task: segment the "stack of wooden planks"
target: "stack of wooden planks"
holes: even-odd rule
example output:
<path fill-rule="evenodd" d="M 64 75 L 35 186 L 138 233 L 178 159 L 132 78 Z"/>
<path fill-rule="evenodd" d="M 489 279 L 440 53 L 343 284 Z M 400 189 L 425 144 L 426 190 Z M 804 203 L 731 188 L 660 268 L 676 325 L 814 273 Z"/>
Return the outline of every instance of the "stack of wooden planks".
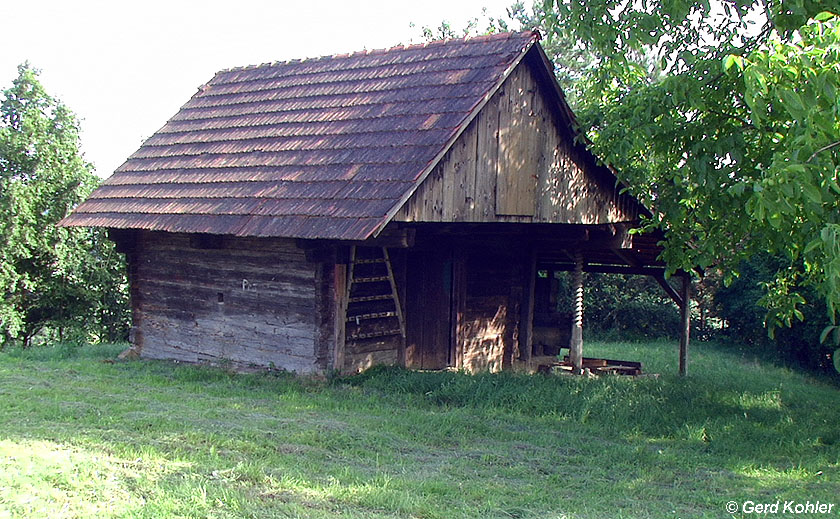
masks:
<path fill-rule="evenodd" d="M 582 367 L 584 371 L 597 375 L 604 375 L 608 374 L 637 376 L 642 375 L 642 362 L 585 357 L 582 360 Z M 538 371 L 543 373 L 562 372 L 571 372 L 573 367 L 568 354 L 563 360 L 550 363 L 541 363 L 538 367 Z"/>

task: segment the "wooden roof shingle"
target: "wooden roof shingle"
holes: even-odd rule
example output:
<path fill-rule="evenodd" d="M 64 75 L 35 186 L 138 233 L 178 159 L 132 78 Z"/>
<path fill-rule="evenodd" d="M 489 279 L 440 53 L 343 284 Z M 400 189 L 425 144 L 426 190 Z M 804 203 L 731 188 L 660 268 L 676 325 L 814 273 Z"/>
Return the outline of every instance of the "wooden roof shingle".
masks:
<path fill-rule="evenodd" d="M 536 32 L 491 35 L 336 56 L 231 69 L 217 73 L 182 108 L 62 223 L 68 225 L 256 236 L 359 240 L 375 235 L 413 191 L 540 36 Z"/>

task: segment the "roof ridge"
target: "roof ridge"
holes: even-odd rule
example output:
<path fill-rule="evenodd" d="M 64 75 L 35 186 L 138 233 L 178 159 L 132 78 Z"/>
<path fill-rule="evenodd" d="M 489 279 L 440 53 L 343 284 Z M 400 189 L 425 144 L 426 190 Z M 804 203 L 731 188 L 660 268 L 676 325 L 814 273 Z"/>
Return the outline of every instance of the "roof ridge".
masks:
<path fill-rule="evenodd" d="M 329 59 L 345 59 L 362 55 L 369 55 L 384 54 L 392 52 L 421 49 L 433 46 L 441 46 L 457 42 L 464 44 L 485 42 L 483 41 L 511 39 L 518 36 L 541 39 L 540 33 L 535 30 L 526 30 L 522 31 L 512 31 L 471 36 L 466 36 L 462 38 L 447 38 L 412 44 L 399 44 L 388 48 L 366 49 L 344 53 L 301 58 L 295 58 L 286 60 L 221 69 L 216 74 L 245 71 L 290 64 L 295 64 L 321 61 Z"/>

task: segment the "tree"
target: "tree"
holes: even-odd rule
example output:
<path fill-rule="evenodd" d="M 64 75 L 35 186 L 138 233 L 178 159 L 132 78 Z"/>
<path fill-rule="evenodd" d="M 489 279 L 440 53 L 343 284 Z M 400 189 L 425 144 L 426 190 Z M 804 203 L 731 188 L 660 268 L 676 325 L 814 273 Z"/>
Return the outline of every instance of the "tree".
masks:
<path fill-rule="evenodd" d="M 505 15 L 496 17 L 489 15 L 486 8 L 482 9 L 481 16 L 470 19 L 462 29 L 456 29 L 445 19 L 437 27 L 421 26 L 421 37 L 426 41 L 454 38 L 521 30 L 538 30 L 544 38 L 540 43 L 555 66 L 555 74 L 573 108 L 576 106 L 577 82 L 587 75 L 590 68 L 596 64 L 597 57 L 567 33 L 550 30 L 552 20 L 541 2 L 536 2 L 528 9 L 522 0 L 518 0 L 506 9 Z"/>
<path fill-rule="evenodd" d="M 664 258 L 671 269 L 720 268 L 731 282 L 741 262 L 762 251 L 785 259 L 764 288 L 762 303 L 768 310 L 766 322 L 771 328 L 803 318 L 804 290 L 811 286 L 824 301 L 833 320 L 840 305 L 840 64 L 840 20 L 828 10 L 836 8 L 836 0 L 730 0 L 691 2 L 683 0 L 599 1 L 546 0 L 542 6 L 542 27 L 584 44 L 599 57 L 579 84 L 578 113 L 581 128 L 591 141 L 597 154 L 614 166 L 636 197 L 653 209 L 654 216 L 646 223 L 646 229 L 661 228 L 666 234 Z"/>
<path fill-rule="evenodd" d="M 106 338 L 112 340 L 124 334 L 126 315 L 124 270 L 121 259 L 100 230 L 59 228 L 55 225 L 99 183 L 90 165 L 84 161 L 79 150 L 79 125 L 75 116 L 65 105 L 49 96 L 38 79 L 38 72 L 28 64 L 20 65 L 12 87 L 4 91 L 0 105 L 0 297 L 0 345 L 16 340 L 28 346 L 39 331 L 58 338 Z"/>

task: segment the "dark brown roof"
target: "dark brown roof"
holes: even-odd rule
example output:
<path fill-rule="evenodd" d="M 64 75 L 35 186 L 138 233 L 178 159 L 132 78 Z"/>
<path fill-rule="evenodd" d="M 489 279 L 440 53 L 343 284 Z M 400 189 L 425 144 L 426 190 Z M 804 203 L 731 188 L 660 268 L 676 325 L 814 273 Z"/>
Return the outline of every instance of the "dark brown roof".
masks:
<path fill-rule="evenodd" d="M 360 240 L 379 232 L 540 36 L 534 32 L 492 35 L 337 56 L 256 66 L 222 71 L 196 93 L 167 124 L 152 136 L 63 223 L 69 225 L 240 235 Z"/>

